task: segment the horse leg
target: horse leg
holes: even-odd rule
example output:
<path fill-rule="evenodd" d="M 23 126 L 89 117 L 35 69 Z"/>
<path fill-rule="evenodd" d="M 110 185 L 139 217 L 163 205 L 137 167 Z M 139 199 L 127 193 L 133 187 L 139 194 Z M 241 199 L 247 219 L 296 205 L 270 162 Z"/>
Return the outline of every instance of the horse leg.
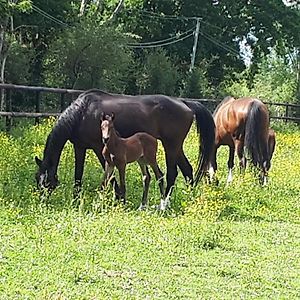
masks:
<path fill-rule="evenodd" d="M 102 152 L 103 146 L 101 147 L 95 149 L 95 147 L 93 150 L 97 157 L 99 161 L 103 168 L 104 170 L 105 168 L 105 160 L 102 154 Z M 120 191 L 119 186 L 116 179 L 114 175 L 112 175 L 111 178 L 110 182 L 114 189 L 116 198 L 119 199 L 120 197 Z M 104 177 L 105 179 L 105 174 Z M 103 184 L 103 179 L 102 182 Z"/>
<path fill-rule="evenodd" d="M 167 144 L 168 145 L 164 145 L 166 159 L 167 171 L 167 176 L 166 174 L 167 181 L 167 185 L 165 193 L 165 199 L 162 199 L 158 208 L 160 210 L 164 210 L 169 206 L 170 202 L 170 198 L 175 181 L 178 174 L 176 160 L 177 156 L 177 152 L 176 147 L 173 146 L 175 145 L 171 145 Z"/>
<path fill-rule="evenodd" d="M 177 164 L 181 171 L 185 179 L 188 183 L 193 184 L 193 172 L 192 167 L 190 163 L 184 153 L 182 147 L 179 153 L 177 160 Z"/>
<path fill-rule="evenodd" d="M 231 145 L 229 145 L 229 156 L 227 166 L 228 164 L 228 171 L 227 184 L 230 184 L 232 182 L 233 178 L 232 172 L 234 165 L 234 158 L 235 148 Z"/>
<path fill-rule="evenodd" d="M 141 171 L 143 175 L 143 192 L 142 201 L 138 209 L 140 210 L 144 210 L 147 206 L 148 202 L 148 198 L 149 186 L 151 178 L 148 168 L 146 164 L 139 160 L 138 161 L 139 165 L 141 169 Z"/>
<path fill-rule="evenodd" d="M 106 188 L 108 184 L 112 179 L 114 169 L 114 165 L 107 162 L 105 162 L 105 167 L 104 178 L 103 178 L 101 186 L 105 188 Z M 114 179 L 116 178 L 114 177 L 113 177 Z"/>
<path fill-rule="evenodd" d="M 240 173 L 243 173 L 245 171 L 247 162 L 246 157 L 244 150 L 244 141 L 240 140 L 235 140 L 235 150 L 239 159 Z"/>
<path fill-rule="evenodd" d="M 161 196 L 161 200 L 163 200 L 165 196 L 164 191 L 164 185 L 163 174 L 158 165 L 156 161 L 155 163 L 151 164 L 151 167 L 155 175 L 155 177 L 158 182 Z"/>
<path fill-rule="evenodd" d="M 268 143 L 266 142 L 265 141 L 267 141 L 267 138 L 266 138 L 262 144 L 262 153 L 261 170 L 261 183 L 263 186 L 267 185 L 268 177 L 268 171 L 270 168 L 270 156 Z"/>
<path fill-rule="evenodd" d="M 74 193 L 73 191 L 74 198 L 77 198 L 81 190 L 82 183 L 82 179 L 84 168 L 84 164 L 86 153 L 86 149 L 78 146 L 76 145 L 74 145 L 75 161 L 75 172 L 74 176 L 75 181 L 74 186 Z"/>
<path fill-rule="evenodd" d="M 126 165 L 125 163 L 117 166 L 119 172 L 120 186 L 120 197 L 123 201 L 124 204 L 126 204 L 126 182 L 125 173 Z"/>
<path fill-rule="evenodd" d="M 217 152 L 218 146 L 215 146 L 213 152 L 212 151 L 210 162 L 208 168 L 209 178 L 209 183 L 216 182 L 217 185 L 218 184 L 218 180 L 215 175 L 217 170 Z"/>

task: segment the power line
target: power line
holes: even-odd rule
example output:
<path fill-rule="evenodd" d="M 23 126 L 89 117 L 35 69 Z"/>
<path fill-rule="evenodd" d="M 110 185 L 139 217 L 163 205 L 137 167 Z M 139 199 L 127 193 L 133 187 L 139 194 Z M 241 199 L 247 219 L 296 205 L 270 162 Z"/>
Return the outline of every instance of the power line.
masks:
<path fill-rule="evenodd" d="M 34 5 L 32 5 L 33 9 L 34 10 L 38 13 L 45 17 L 46 18 L 54 22 L 59 25 L 68 26 L 69 26 L 69 25 L 58 19 L 44 11 L 38 7 Z"/>
<path fill-rule="evenodd" d="M 54 22 L 59 25 L 68 26 L 69 26 L 69 25 L 58 19 L 49 14 L 33 4 L 32 7 L 33 10 L 41 15 L 46 18 Z"/>
<path fill-rule="evenodd" d="M 194 34 L 193 32 L 183 37 L 174 39 L 173 41 L 163 43 L 159 44 L 142 45 L 136 44 L 137 45 L 132 45 L 128 44 L 128 47 L 135 48 L 152 48 L 164 46 L 170 45 L 181 41 L 186 39 L 193 35 Z"/>
<path fill-rule="evenodd" d="M 202 23 L 215 28 L 219 29 L 223 32 L 223 29 L 216 25 L 208 23 L 210 22 L 205 21 L 200 17 L 195 16 L 189 17 L 185 16 L 165 15 L 159 14 L 145 10 L 142 10 L 143 15 L 147 17 L 157 18 L 161 19 L 172 20 L 200 20 L 200 23 Z M 248 55 L 246 55 L 218 41 L 208 34 L 204 32 L 199 32 L 202 36 L 216 45 L 221 48 L 235 55 L 244 59 L 253 59 Z"/>
<path fill-rule="evenodd" d="M 162 19 L 171 20 L 201 20 L 200 22 L 205 24 L 211 27 L 217 28 L 218 29 L 223 30 L 222 28 L 214 24 L 210 24 L 209 22 L 203 20 L 203 18 L 199 16 L 190 16 L 192 17 L 185 16 L 167 15 L 164 14 L 164 15 L 152 12 L 146 10 L 141 10 L 141 12 L 145 14 L 142 15 L 149 17 Z"/>
<path fill-rule="evenodd" d="M 129 45 L 134 46 L 141 46 L 154 45 L 171 41 L 176 40 L 181 37 L 193 31 L 194 29 L 195 28 L 190 28 L 190 29 L 176 36 L 175 36 L 161 40 L 149 42 L 133 43 L 129 43 Z"/>
<path fill-rule="evenodd" d="M 245 59 L 246 58 L 251 58 L 248 56 L 246 56 L 242 54 L 242 53 L 219 41 L 215 39 L 211 36 L 204 32 L 200 31 L 200 34 L 205 38 L 221 48 L 222 48 L 228 52 L 237 56 L 241 56 Z"/>
<path fill-rule="evenodd" d="M 144 16 L 156 18 L 170 20 L 194 20 L 198 18 L 200 17 L 194 17 L 178 16 L 174 15 L 160 14 L 152 12 L 145 10 L 141 10 Z"/>

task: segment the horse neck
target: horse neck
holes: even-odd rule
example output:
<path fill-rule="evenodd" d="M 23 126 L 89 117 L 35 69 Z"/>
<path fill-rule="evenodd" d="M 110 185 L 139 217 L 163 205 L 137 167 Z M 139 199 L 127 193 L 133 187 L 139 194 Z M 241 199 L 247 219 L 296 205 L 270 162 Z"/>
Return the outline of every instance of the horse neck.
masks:
<path fill-rule="evenodd" d="M 56 128 L 54 128 L 47 138 L 46 146 L 44 152 L 44 156 L 43 160 L 49 169 L 50 168 L 54 168 L 55 173 L 56 173 L 61 154 L 62 151 L 68 139 L 68 135 L 64 134 L 63 132 L 59 132 Z"/>
<path fill-rule="evenodd" d="M 109 139 L 108 144 L 107 142 L 107 147 L 111 154 L 115 154 L 116 150 L 120 150 L 120 146 L 121 147 L 124 145 L 123 140 L 116 132 L 115 128 L 113 127 L 110 132 Z"/>

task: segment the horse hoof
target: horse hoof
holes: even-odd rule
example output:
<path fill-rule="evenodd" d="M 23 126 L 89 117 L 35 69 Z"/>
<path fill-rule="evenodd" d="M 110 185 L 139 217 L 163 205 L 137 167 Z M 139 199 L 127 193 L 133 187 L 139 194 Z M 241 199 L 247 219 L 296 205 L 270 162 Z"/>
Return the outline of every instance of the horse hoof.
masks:
<path fill-rule="evenodd" d="M 138 211 L 145 211 L 147 207 L 146 205 L 142 205 L 142 204 L 138 207 Z"/>
<path fill-rule="evenodd" d="M 169 209 L 169 203 L 167 202 L 162 202 L 157 206 L 157 210 L 160 211 L 165 211 L 168 207 Z"/>
<path fill-rule="evenodd" d="M 166 208 L 161 205 L 157 205 L 156 208 L 158 211 L 164 211 L 165 209 Z"/>

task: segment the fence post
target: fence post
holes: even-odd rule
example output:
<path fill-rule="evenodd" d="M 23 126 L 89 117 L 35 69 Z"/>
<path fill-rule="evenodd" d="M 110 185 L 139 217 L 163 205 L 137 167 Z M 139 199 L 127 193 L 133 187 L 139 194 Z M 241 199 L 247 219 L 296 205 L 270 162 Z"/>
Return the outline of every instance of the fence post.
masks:
<path fill-rule="evenodd" d="M 12 106 L 11 91 L 12 90 L 8 89 L 6 91 L 6 111 L 8 112 L 12 112 Z M 11 129 L 12 121 L 12 117 L 10 116 L 6 116 L 6 130 L 8 133 Z"/>
<path fill-rule="evenodd" d="M 40 91 L 37 91 L 35 94 L 35 105 L 36 107 L 35 112 L 38 113 L 40 112 Z M 39 124 L 39 117 L 36 117 L 35 120 L 35 124 Z"/>
<path fill-rule="evenodd" d="M 65 93 L 61 93 L 60 96 L 61 94 L 60 101 L 60 112 L 64 112 L 63 111 L 65 107 Z"/>
<path fill-rule="evenodd" d="M 285 109 L 285 122 L 286 124 L 288 120 L 288 116 L 289 106 L 290 105 L 286 104 Z"/>

